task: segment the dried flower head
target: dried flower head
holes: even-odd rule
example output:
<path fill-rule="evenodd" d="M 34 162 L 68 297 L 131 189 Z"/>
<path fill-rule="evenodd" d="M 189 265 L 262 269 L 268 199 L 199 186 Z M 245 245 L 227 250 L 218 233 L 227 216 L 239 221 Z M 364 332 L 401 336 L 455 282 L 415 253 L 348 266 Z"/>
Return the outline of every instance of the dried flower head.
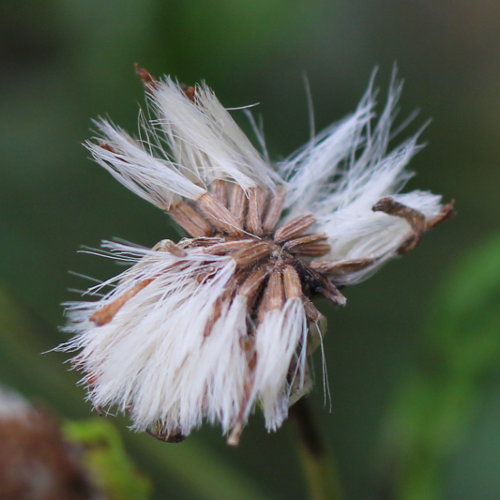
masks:
<path fill-rule="evenodd" d="M 415 248 L 423 233 L 452 215 L 452 204 L 442 206 L 440 196 L 421 191 L 397 194 L 411 175 L 404 168 L 419 147 L 414 136 L 388 152 L 392 123 L 401 86 L 393 79 L 385 108 L 374 127 L 375 92 L 371 85 L 353 114 L 325 130 L 283 162 L 273 166 L 254 147 L 205 83 L 190 88 L 167 77 L 157 81 L 145 70 L 138 67 L 155 119 L 140 115 L 141 135 L 135 139 L 105 119 L 97 122 L 101 136 L 87 145 L 95 160 L 127 188 L 166 212 L 189 235 L 178 243 L 163 239 L 152 249 L 116 242 L 103 242 L 105 253 L 131 266 L 121 274 L 90 289 L 88 293 L 96 295 L 107 286 L 112 289 L 97 301 L 69 304 L 70 330 L 76 335 L 60 349 L 79 352 L 72 364 L 83 373 L 91 401 L 97 409 L 114 407 L 129 414 L 135 429 L 145 430 L 165 441 L 179 441 L 204 421 L 220 424 L 230 444 L 236 444 L 254 406 L 261 405 L 268 431 L 278 429 L 287 415 L 289 406 L 310 389 L 307 357 L 322 340 L 324 319 L 310 300 L 319 294 L 340 307 L 347 302 L 339 287 L 359 282 L 380 267 L 387 260 Z M 255 132 L 264 149 L 262 134 Z"/>

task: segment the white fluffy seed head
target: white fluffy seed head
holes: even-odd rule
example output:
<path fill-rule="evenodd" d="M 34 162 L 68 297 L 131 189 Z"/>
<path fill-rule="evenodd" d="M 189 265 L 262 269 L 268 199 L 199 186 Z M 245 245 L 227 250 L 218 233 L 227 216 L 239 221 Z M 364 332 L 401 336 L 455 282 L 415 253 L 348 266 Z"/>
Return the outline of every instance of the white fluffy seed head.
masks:
<path fill-rule="evenodd" d="M 149 249 L 127 244 L 104 242 L 105 255 L 131 266 L 122 273 L 88 290 L 87 296 L 101 296 L 96 301 L 68 303 L 69 330 L 75 336 L 58 349 L 78 352 L 72 363 L 83 372 L 91 402 L 98 408 L 116 408 L 130 415 L 135 429 L 145 430 L 159 424 L 163 435 L 188 434 L 205 420 L 220 425 L 233 444 L 255 405 L 261 405 L 268 430 L 276 430 L 287 416 L 289 404 L 309 389 L 307 362 L 309 325 L 314 325 L 313 337 L 318 335 L 321 316 L 301 294 L 301 284 L 295 283 L 278 282 L 275 306 L 259 311 L 254 308 L 249 287 L 240 295 L 236 286 L 242 268 L 251 264 L 258 245 L 266 247 L 262 258 L 273 259 L 264 241 L 251 248 L 246 260 L 204 251 L 211 234 L 224 248 L 228 225 L 218 224 L 214 212 L 241 226 L 242 239 L 267 239 L 261 221 L 267 206 L 275 226 L 282 203 L 272 198 L 277 186 L 286 187 L 285 221 L 311 213 L 314 217 L 305 231 L 326 234 L 330 251 L 320 258 L 326 267 L 353 261 L 368 261 L 342 277 L 342 284 L 359 282 L 395 255 L 414 230 L 407 219 L 371 209 L 381 198 L 388 197 L 421 213 L 425 221 L 431 221 L 442 212 L 441 197 L 424 191 L 398 194 L 411 175 L 405 168 L 418 149 L 417 135 L 390 150 L 389 145 L 401 84 L 393 80 L 385 107 L 374 126 L 376 92 L 371 85 L 354 113 L 319 134 L 274 170 L 263 159 L 205 83 L 198 86 L 189 95 L 177 82 L 167 77 L 147 89 L 154 118 L 141 114 L 141 137 L 136 140 L 106 120 L 98 122 L 101 138 L 87 145 L 96 161 L 133 192 L 166 211 L 187 200 L 184 215 L 196 214 L 197 220 L 184 225 L 206 236 L 172 246 L 172 242 Z M 215 181 L 225 181 L 227 200 L 196 205 Z M 328 246 L 319 240 L 302 255 L 302 266 L 310 265 L 310 256 Z M 268 193 L 260 202 L 253 187 Z M 231 232 L 231 246 L 240 236 L 238 231 Z M 248 208 L 249 223 L 239 220 Z M 277 237 L 275 246 L 288 244 Z M 281 271 L 262 266 L 268 273 Z M 239 199 L 244 192 L 251 201 Z"/>

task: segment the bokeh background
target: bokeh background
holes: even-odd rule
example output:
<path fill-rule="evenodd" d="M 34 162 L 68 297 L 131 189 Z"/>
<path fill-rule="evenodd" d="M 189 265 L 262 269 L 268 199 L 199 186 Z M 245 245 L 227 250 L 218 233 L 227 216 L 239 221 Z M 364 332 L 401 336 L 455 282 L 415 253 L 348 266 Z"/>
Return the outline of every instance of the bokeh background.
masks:
<path fill-rule="evenodd" d="M 274 159 L 284 157 L 308 139 L 309 130 L 303 75 L 309 78 L 318 130 L 352 110 L 363 92 L 374 67 L 379 66 L 377 81 L 384 95 L 395 62 L 406 84 L 401 103 L 402 117 L 419 108 L 420 112 L 409 133 L 432 117 L 423 137 L 428 144 L 411 165 L 418 174 L 409 186 L 433 190 L 457 201 L 458 217 L 429 233 L 415 252 L 392 263 L 367 282 L 346 291 L 348 308 L 330 312 L 326 351 L 333 403 L 331 412 L 324 406 L 320 375 L 310 399 L 319 425 L 338 466 L 346 499 L 500 499 L 500 312 L 499 135 L 500 97 L 500 3 L 494 0 L 398 1 L 215 0 L 203 2 L 183 0 L 45 0 L 3 1 L 0 22 L 2 77 L 0 81 L 1 212 L 0 223 L 0 380 L 64 418 L 77 419 L 93 416 L 62 354 L 41 354 L 65 339 L 61 302 L 77 297 L 69 289 L 88 286 L 70 270 L 104 279 L 117 271 L 111 262 L 75 252 L 82 245 L 97 246 L 100 240 L 115 236 L 146 245 L 177 235 L 164 214 L 127 191 L 89 160 L 81 142 L 90 136 L 91 118 L 104 114 L 134 132 L 138 105 L 143 102 L 143 88 L 133 71 L 133 62 L 139 62 L 155 74 L 171 73 L 188 84 L 205 78 L 228 108 L 256 102 L 264 121 L 268 147 Z M 125 419 L 111 421 L 121 432 L 131 459 L 153 483 L 154 498 L 205 499 L 302 499 L 306 494 L 294 443 L 294 428 L 288 425 L 268 436 L 258 415 L 253 418 L 238 449 L 228 449 L 218 429 L 205 427 L 180 445 L 162 444 L 147 436 L 129 433 Z"/>

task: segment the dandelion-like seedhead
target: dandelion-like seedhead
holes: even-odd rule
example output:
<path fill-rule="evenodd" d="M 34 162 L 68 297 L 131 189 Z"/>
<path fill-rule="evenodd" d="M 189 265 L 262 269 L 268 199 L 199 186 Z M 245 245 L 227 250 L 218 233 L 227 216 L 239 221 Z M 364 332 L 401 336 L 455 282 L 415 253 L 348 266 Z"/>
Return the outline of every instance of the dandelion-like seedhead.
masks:
<path fill-rule="evenodd" d="M 89 398 L 97 410 L 115 408 L 130 415 L 134 429 L 147 431 L 164 441 L 179 441 L 205 420 L 220 424 L 230 444 L 237 444 L 244 425 L 256 405 L 261 406 L 268 431 L 277 429 L 287 417 L 289 406 L 311 389 L 307 358 L 322 341 L 324 319 L 311 300 L 321 295 L 338 307 L 346 304 L 340 288 L 363 280 L 389 259 L 415 248 L 424 232 L 452 215 L 452 204 L 442 206 L 440 196 L 421 191 L 398 194 L 410 176 L 405 167 L 419 148 L 416 135 L 388 152 L 392 124 L 401 86 L 393 77 L 385 107 L 374 126 L 375 93 L 371 84 L 354 113 L 319 134 L 289 158 L 273 166 L 257 151 L 205 83 L 190 88 L 167 77 L 158 81 L 143 69 L 138 67 L 154 118 L 140 114 L 141 132 L 137 140 L 105 119 L 96 122 L 101 136 L 86 144 L 95 161 L 133 192 L 167 212 L 188 235 L 177 243 L 164 239 L 151 249 L 117 242 L 103 242 L 104 252 L 131 267 L 117 276 L 90 289 L 88 294 L 102 297 L 94 301 L 68 304 L 69 330 L 76 335 L 58 349 L 78 352 L 71 363 L 83 372 Z"/>

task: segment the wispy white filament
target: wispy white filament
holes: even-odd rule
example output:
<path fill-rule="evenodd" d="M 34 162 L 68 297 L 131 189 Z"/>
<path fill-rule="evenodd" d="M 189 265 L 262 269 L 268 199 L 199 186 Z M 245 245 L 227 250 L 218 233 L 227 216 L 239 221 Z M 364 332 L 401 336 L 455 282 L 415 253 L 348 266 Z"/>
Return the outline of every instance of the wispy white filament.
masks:
<path fill-rule="evenodd" d="M 216 97 L 212 90 L 203 83 L 197 86 L 195 93 L 196 106 L 187 98 L 177 83 L 168 78 L 158 83 L 157 89 L 152 92 L 152 101 L 158 117 L 158 122 L 166 136 L 176 162 L 192 170 L 206 185 L 217 179 L 231 180 L 245 189 L 255 186 L 265 186 L 273 190 L 279 178 L 261 156 Z"/>
<path fill-rule="evenodd" d="M 96 122 L 102 135 L 99 143 L 88 142 L 87 146 L 96 162 L 103 167 L 120 182 L 134 193 L 163 209 L 168 209 L 172 203 L 183 197 L 190 199 L 196 199 L 207 191 L 193 182 L 180 172 L 179 167 L 166 156 L 162 158 L 157 157 L 152 154 L 152 144 L 148 143 L 145 145 L 130 137 L 126 132 L 106 121 Z M 104 147 L 102 143 L 111 146 L 112 151 Z"/>
<path fill-rule="evenodd" d="M 205 328 L 212 314 L 215 301 L 221 296 L 233 275 L 235 264 L 231 258 L 211 256 L 198 250 L 191 251 L 184 257 L 175 257 L 166 252 L 106 242 L 105 246 L 119 259 L 137 261 L 133 267 L 103 285 L 117 284 L 101 301 L 69 304 L 69 314 L 73 324 L 68 329 L 76 335 L 61 348 L 66 351 L 81 350 L 76 361 L 83 365 L 88 380 L 94 379 L 98 381 L 90 391 L 89 398 L 97 408 L 116 407 L 131 414 L 136 429 L 143 430 L 160 420 L 166 428 L 178 430 L 186 435 L 201 424 L 204 418 L 211 422 L 220 422 L 224 432 L 230 431 L 242 413 L 244 386 L 248 379 L 248 362 L 240 343 L 246 336 L 248 306 L 246 297 L 237 296 L 230 305 L 226 305 L 207 336 Z M 295 372 L 300 380 L 296 391 L 304 385 L 307 342 L 307 326 L 301 300 L 293 299 L 286 303 L 284 309 L 270 311 L 257 331 L 255 347 L 258 361 L 255 371 L 253 390 L 247 401 L 246 417 L 257 399 L 262 403 L 268 429 L 276 429 L 287 415 L 290 390 L 294 380 L 286 381 L 287 372 L 293 360 L 297 366 Z M 127 302 L 109 324 L 96 327 L 87 319 L 94 311 L 111 302 L 147 278 L 154 280 Z M 197 277 L 208 270 L 216 277 L 205 283 L 198 283 Z M 298 345 L 301 345 L 301 354 L 294 360 Z M 102 286 L 91 289 L 96 294 Z"/>
<path fill-rule="evenodd" d="M 374 268 L 381 265 L 388 259 L 394 257 L 396 251 L 408 236 L 409 226 L 405 220 L 379 212 L 373 212 L 372 208 L 381 198 L 389 196 L 421 212 L 429 219 L 439 215 L 441 208 L 441 197 L 428 192 L 416 191 L 403 195 L 397 194 L 413 174 L 405 169 L 411 159 L 421 147 L 417 144 L 418 134 L 389 150 L 391 131 L 402 86 L 393 78 L 385 107 L 374 127 L 376 99 L 376 92 L 370 84 L 355 113 L 317 135 L 313 140 L 279 166 L 289 182 L 288 202 L 290 209 L 289 218 L 306 213 L 315 214 L 317 221 L 316 231 L 327 233 L 331 247 L 329 258 L 335 262 L 364 258 L 377 258 Z M 351 276 L 350 283 L 357 282 L 373 272 L 373 266 Z"/>

